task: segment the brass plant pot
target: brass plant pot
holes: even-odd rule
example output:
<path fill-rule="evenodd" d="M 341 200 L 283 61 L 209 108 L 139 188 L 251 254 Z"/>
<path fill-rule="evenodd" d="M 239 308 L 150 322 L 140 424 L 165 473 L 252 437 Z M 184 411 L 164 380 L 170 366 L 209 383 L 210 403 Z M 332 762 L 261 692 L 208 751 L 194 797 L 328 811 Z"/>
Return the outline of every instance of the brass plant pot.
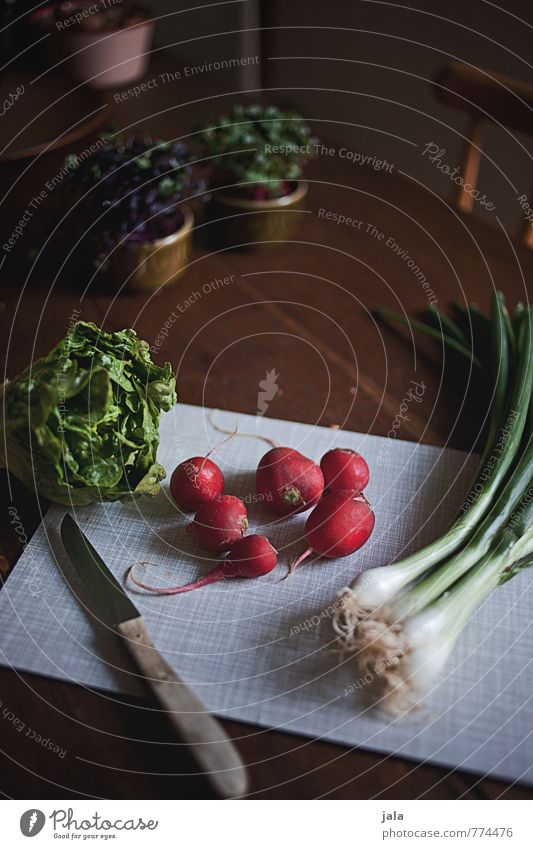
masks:
<path fill-rule="evenodd" d="M 294 239 L 298 232 L 302 217 L 301 213 L 308 191 L 308 182 L 299 180 L 291 193 L 282 197 L 268 200 L 256 200 L 214 192 L 209 207 L 209 214 L 216 244 L 220 247 L 230 247 L 244 249 L 273 246 L 277 243 Z"/>
<path fill-rule="evenodd" d="M 180 228 L 168 236 L 149 242 L 128 242 L 112 253 L 108 277 L 112 280 L 114 288 L 124 291 L 154 291 L 177 281 L 184 271 L 190 257 L 192 246 L 192 233 L 194 221 L 193 213 L 189 207 L 185 206 L 180 208 L 184 218 Z"/>

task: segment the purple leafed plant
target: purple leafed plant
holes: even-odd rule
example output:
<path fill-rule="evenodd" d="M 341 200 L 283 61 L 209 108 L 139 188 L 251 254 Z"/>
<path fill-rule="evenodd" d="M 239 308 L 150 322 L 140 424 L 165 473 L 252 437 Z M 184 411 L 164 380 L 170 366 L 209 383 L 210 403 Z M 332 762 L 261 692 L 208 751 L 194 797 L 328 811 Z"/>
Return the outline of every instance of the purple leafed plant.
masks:
<path fill-rule="evenodd" d="M 102 268 L 117 245 L 157 240 L 172 234 L 181 226 L 184 217 L 179 204 L 205 192 L 205 183 L 195 178 L 190 162 L 189 150 L 184 143 L 162 141 L 149 138 L 110 136 L 99 150 L 91 156 L 83 159 L 74 154 L 67 156 L 65 167 L 69 170 L 68 185 L 79 201 L 75 214 L 75 229 L 94 259 L 97 268 Z"/>

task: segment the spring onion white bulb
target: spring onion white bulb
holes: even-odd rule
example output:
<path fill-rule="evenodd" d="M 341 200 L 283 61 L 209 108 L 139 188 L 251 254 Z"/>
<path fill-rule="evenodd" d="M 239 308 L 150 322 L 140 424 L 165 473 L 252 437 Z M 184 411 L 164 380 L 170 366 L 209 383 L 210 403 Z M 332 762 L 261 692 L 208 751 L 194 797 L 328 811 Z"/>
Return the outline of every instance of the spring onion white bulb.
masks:
<path fill-rule="evenodd" d="M 515 563 L 533 551 L 533 529 L 527 533 L 529 545 L 512 544 L 512 537 L 507 533 L 502 534 L 492 550 L 446 592 L 416 615 L 402 619 L 396 618 L 392 604 L 373 611 L 372 617 L 361 621 L 356 631 L 350 634 L 350 650 L 354 652 L 358 670 L 368 683 L 367 695 L 391 714 L 402 714 L 416 708 L 441 674 L 456 643 L 467 622 L 481 603 L 499 584 Z"/>

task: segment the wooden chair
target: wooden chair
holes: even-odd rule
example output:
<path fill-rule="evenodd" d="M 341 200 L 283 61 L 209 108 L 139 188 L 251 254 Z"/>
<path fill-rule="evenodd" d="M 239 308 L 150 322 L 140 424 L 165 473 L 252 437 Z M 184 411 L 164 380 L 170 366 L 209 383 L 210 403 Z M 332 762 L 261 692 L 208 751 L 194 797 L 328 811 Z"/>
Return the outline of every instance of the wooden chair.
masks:
<path fill-rule="evenodd" d="M 434 85 L 435 94 L 441 102 L 471 114 L 471 122 L 462 161 L 461 172 L 464 182 L 459 188 L 455 202 L 460 210 L 468 213 L 472 212 L 474 201 L 470 193 L 464 189 L 466 184 L 475 189 L 478 180 L 485 130 L 489 123 L 496 123 L 518 131 L 533 135 L 533 85 L 502 75 L 457 62 L 444 66 L 436 77 Z M 533 222 L 527 221 L 520 236 L 528 247 L 533 248 Z"/>

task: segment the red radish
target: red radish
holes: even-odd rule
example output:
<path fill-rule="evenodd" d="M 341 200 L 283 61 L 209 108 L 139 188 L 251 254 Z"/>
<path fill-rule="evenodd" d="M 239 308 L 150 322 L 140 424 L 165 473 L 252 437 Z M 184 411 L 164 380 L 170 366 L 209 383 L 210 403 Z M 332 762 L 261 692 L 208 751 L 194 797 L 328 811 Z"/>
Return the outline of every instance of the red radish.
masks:
<path fill-rule="evenodd" d="M 171 494 L 177 505 L 185 511 L 196 511 L 202 504 L 213 500 L 223 494 L 224 484 L 224 477 L 219 467 L 209 459 L 212 453 L 216 451 L 219 447 L 237 435 L 237 428 L 233 431 L 227 431 L 228 437 L 214 446 L 205 457 L 193 457 L 180 463 L 175 469 L 171 477 L 170 488 Z"/>
<path fill-rule="evenodd" d="M 209 550 L 216 551 L 227 551 L 239 539 L 245 535 L 248 525 L 246 505 L 237 497 L 232 495 L 222 495 L 209 502 L 202 504 L 198 510 L 189 528 L 193 531 L 199 543 Z"/>
<path fill-rule="evenodd" d="M 202 504 L 213 500 L 222 494 L 224 487 L 224 477 L 219 467 L 207 457 L 193 457 L 182 462 L 175 469 L 170 480 L 170 491 L 176 504 L 185 511 L 196 511 Z"/>
<path fill-rule="evenodd" d="M 370 476 L 369 468 L 363 457 L 358 453 L 350 449 L 335 448 L 329 451 L 322 457 L 320 464 L 324 477 L 326 492 L 349 491 L 358 496 L 367 486 Z"/>
<path fill-rule="evenodd" d="M 270 511 L 278 515 L 288 515 L 305 511 L 318 502 L 322 495 L 324 487 L 324 479 L 320 466 L 294 449 L 283 447 L 276 447 L 267 452 L 260 461 L 256 473 L 256 491 Z"/>
<path fill-rule="evenodd" d="M 373 531 L 375 520 L 371 507 L 363 495 L 354 496 L 352 492 L 341 491 L 327 494 L 313 510 L 306 522 L 305 533 L 309 546 L 305 552 L 297 558 L 291 566 L 288 574 L 292 573 L 303 560 L 313 553 L 329 558 L 343 557 L 356 551 L 367 541 Z"/>
<path fill-rule="evenodd" d="M 171 588 L 159 588 L 144 584 L 134 577 L 133 571 L 134 566 L 130 567 L 128 574 L 133 582 L 138 586 L 157 594 L 170 595 L 187 592 L 221 580 L 238 577 L 247 578 L 253 578 L 268 574 L 274 569 L 277 563 L 277 552 L 266 537 L 258 535 L 251 535 L 238 540 L 232 546 L 225 560 L 220 563 L 210 572 L 196 581 L 185 585 Z"/>

